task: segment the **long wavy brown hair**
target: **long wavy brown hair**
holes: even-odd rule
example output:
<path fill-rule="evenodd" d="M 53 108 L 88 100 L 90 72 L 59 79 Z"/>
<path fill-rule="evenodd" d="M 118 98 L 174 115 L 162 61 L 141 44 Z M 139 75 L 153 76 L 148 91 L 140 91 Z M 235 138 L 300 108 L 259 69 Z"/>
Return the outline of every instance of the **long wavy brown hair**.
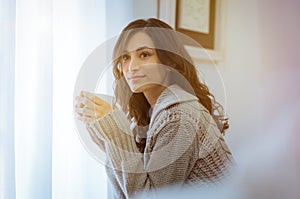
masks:
<path fill-rule="evenodd" d="M 141 19 L 129 23 L 122 31 L 115 45 L 113 55 L 113 73 L 116 79 L 114 93 L 115 91 L 116 104 L 120 105 L 124 112 L 127 113 L 130 119 L 134 119 L 139 126 L 147 126 L 150 122 L 150 113 L 149 115 L 150 105 L 143 93 L 132 93 L 124 77 L 121 66 L 121 56 L 129 39 L 135 33 L 139 31 L 145 32 L 152 40 L 156 47 L 156 52 L 159 59 L 163 65 L 166 65 L 171 67 L 178 71 L 186 79 L 193 89 L 194 94 L 196 95 L 200 102 L 209 112 L 213 117 L 222 133 L 229 127 L 228 123 L 228 119 L 223 112 L 223 108 L 215 99 L 215 98 L 206 85 L 199 80 L 196 68 L 191 58 L 185 48 L 183 42 L 172 32 L 177 33 L 169 25 L 160 20 L 153 18 L 145 20 Z M 158 46 L 163 46 L 163 48 L 159 48 Z"/>

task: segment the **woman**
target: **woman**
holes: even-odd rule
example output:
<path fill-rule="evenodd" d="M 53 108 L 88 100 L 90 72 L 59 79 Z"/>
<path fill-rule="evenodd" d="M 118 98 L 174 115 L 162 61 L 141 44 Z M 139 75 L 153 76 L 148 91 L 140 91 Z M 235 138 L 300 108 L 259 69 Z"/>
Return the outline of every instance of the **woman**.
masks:
<path fill-rule="evenodd" d="M 90 134 L 94 141 L 106 154 L 106 163 L 107 173 L 113 185 L 116 198 L 129 198 L 141 191 L 146 191 L 163 187 L 167 185 L 194 185 L 201 187 L 212 182 L 217 182 L 228 175 L 233 162 L 231 154 L 223 138 L 222 134 L 228 127 L 227 121 L 223 115 L 215 115 L 216 109 L 220 110 L 221 106 L 215 101 L 213 96 L 208 89 L 198 78 L 196 70 L 190 57 L 184 48 L 182 40 L 183 36 L 174 31 L 169 25 L 157 19 L 134 20 L 123 30 L 115 46 L 113 56 L 114 63 L 113 72 L 116 79 L 115 88 L 115 107 L 111 106 L 103 100 L 87 92 L 82 92 L 78 100 L 76 109 L 80 119 L 87 123 Z"/>

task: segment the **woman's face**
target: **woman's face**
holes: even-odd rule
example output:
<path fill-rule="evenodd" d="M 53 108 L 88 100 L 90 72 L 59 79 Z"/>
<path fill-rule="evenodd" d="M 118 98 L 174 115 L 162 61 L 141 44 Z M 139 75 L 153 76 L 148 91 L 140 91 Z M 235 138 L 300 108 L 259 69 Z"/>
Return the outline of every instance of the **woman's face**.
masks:
<path fill-rule="evenodd" d="M 141 92 L 145 92 L 149 90 L 159 88 L 157 87 L 165 86 L 167 72 L 166 71 L 167 67 L 163 66 L 160 61 L 156 53 L 155 47 L 153 42 L 151 38 L 147 34 L 143 32 L 137 32 L 129 39 L 124 52 L 121 57 L 122 70 L 128 84 L 133 92 L 137 93 Z"/>

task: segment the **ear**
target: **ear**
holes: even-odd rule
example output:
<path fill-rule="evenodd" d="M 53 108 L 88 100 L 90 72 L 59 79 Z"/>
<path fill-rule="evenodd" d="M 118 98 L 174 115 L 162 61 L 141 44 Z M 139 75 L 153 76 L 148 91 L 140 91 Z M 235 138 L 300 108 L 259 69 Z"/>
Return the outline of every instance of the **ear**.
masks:
<path fill-rule="evenodd" d="M 120 72 L 122 72 L 122 67 L 121 63 L 118 63 L 117 68 L 119 71 Z"/>

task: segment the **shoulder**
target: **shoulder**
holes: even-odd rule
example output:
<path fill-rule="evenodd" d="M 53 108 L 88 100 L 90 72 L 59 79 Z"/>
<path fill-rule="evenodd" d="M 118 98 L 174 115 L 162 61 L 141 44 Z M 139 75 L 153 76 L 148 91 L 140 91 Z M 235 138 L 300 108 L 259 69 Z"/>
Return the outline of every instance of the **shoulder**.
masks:
<path fill-rule="evenodd" d="M 151 116 L 150 128 L 161 128 L 169 124 L 173 124 L 172 125 L 176 124 L 176 126 L 185 125 L 190 125 L 194 126 L 195 129 L 203 119 L 204 117 L 208 117 L 210 115 L 209 114 L 205 107 L 200 103 L 196 100 L 191 100 L 193 101 L 187 101 L 175 103 L 168 106 L 162 109 L 158 112 Z"/>
<path fill-rule="evenodd" d="M 193 106 L 199 106 L 198 99 L 196 96 L 189 92 L 188 92 L 177 85 L 171 85 L 164 90 L 159 97 L 153 109 L 151 117 L 151 120 L 154 121 L 156 117 L 164 115 L 165 116 L 174 116 L 175 112 L 177 117 L 181 112 L 183 114 L 186 110 L 190 110 Z"/>
<path fill-rule="evenodd" d="M 201 104 L 196 96 L 189 92 L 188 92 L 177 85 L 171 85 L 165 89 L 158 99 L 153 109 L 150 121 L 150 128 L 154 127 L 155 128 L 161 127 L 169 124 L 170 123 L 176 123 L 177 125 L 184 124 L 188 123 L 198 129 L 199 129 L 200 125 L 209 125 L 209 123 L 214 122 L 210 114 L 206 108 Z"/>

